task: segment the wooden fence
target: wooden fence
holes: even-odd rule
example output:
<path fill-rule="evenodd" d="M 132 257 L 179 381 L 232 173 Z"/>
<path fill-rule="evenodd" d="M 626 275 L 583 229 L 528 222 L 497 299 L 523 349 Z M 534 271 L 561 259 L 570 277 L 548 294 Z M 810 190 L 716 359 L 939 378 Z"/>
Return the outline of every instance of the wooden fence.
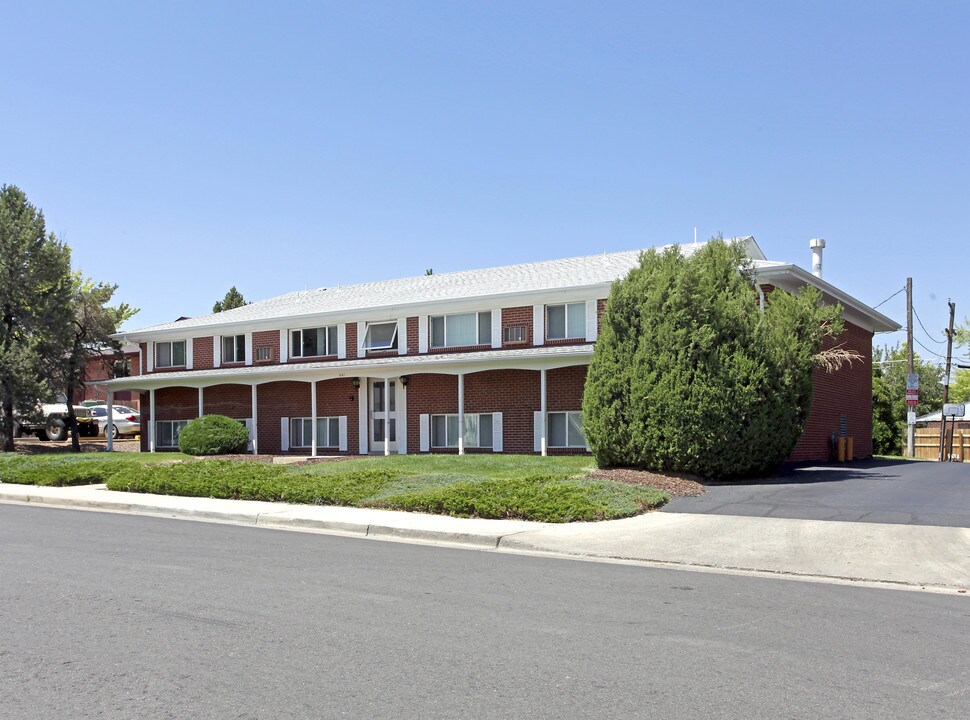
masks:
<path fill-rule="evenodd" d="M 916 429 L 915 434 L 915 457 L 921 459 L 938 460 L 940 456 L 940 429 Z M 951 430 L 947 428 L 947 450 L 952 461 L 970 462 L 970 430 Z"/>

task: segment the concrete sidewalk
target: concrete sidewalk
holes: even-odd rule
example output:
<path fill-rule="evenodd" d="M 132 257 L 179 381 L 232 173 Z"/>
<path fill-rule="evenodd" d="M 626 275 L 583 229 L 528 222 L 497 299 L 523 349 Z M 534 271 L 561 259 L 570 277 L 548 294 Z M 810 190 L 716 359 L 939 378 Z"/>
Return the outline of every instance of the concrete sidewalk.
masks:
<path fill-rule="evenodd" d="M 366 509 L 153 495 L 110 491 L 102 485 L 59 488 L 0 484 L 0 502 L 23 503 L 182 518 L 380 538 L 458 544 L 480 548 L 570 556 L 773 573 L 796 576 L 955 589 L 970 588 L 970 529 L 958 528 L 710 515 L 651 513 L 621 520 L 593 523 L 551 524 L 506 520 L 463 519 L 444 516 Z"/>

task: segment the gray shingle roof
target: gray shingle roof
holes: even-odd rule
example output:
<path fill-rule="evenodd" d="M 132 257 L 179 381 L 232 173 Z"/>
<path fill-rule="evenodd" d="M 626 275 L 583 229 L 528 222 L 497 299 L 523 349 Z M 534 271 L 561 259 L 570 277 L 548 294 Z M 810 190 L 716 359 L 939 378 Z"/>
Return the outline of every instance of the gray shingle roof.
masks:
<path fill-rule="evenodd" d="M 627 251 L 490 268 L 430 275 L 289 293 L 231 310 L 128 331 L 120 334 L 135 336 L 141 333 L 239 324 L 279 318 L 290 318 L 414 304 L 562 289 L 607 284 L 623 276 L 637 264 L 641 250 Z M 749 238 L 749 252 L 756 262 L 765 258 L 753 239 Z M 689 254 L 697 246 L 684 244 L 682 250 Z"/>

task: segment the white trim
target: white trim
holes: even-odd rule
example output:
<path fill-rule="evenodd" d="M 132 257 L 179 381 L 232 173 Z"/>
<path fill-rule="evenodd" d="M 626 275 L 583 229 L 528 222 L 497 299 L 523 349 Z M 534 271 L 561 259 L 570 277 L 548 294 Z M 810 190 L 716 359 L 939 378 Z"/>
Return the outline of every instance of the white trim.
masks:
<path fill-rule="evenodd" d="M 420 452 L 429 452 L 430 448 L 430 414 L 419 414 L 419 448 Z"/>
<path fill-rule="evenodd" d="M 318 440 L 317 413 L 317 383 L 314 379 L 310 381 L 311 397 L 311 456 L 316 458 L 318 449 Z"/>
<path fill-rule="evenodd" d="M 418 334 L 419 354 L 426 354 L 429 349 L 429 315 L 420 315 L 418 319 Z"/>
<path fill-rule="evenodd" d="M 408 454 L 407 433 L 407 388 L 398 377 L 396 384 L 396 426 L 397 448 L 398 454 L 404 455 Z"/>
<path fill-rule="evenodd" d="M 390 392 L 390 378 L 384 378 L 383 383 L 384 392 L 383 393 L 383 401 L 384 409 L 383 413 L 384 427 L 383 436 L 384 434 L 383 449 L 383 454 L 388 457 L 390 453 Z"/>
<path fill-rule="evenodd" d="M 257 454 L 258 450 L 258 435 L 257 412 L 258 405 L 257 400 L 257 386 L 254 382 L 252 386 L 251 397 L 251 412 L 253 424 L 252 439 L 252 448 L 253 454 Z"/>
<path fill-rule="evenodd" d="M 147 344 L 146 373 L 150 373 L 154 371 L 154 349 L 155 345 L 154 341 L 150 341 Z"/>
<path fill-rule="evenodd" d="M 367 323 L 364 321 L 357 321 L 357 357 L 360 358 L 366 357 L 366 353 L 364 347 L 364 341 Z"/>
<path fill-rule="evenodd" d="M 399 355 L 405 355 L 408 353 L 407 332 L 407 317 L 400 317 L 397 321 L 397 330 L 398 352 Z"/>
<path fill-rule="evenodd" d="M 546 456 L 548 447 L 548 432 L 547 409 L 547 369 L 540 369 L 540 410 L 541 414 L 540 441 L 541 456 Z"/>
<path fill-rule="evenodd" d="M 534 411 L 533 425 L 534 439 L 534 452 L 541 453 L 542 447 L 541 439 L 542 431 L 542 411 Z"/>
<path fill-rule="evenodd" d="M 360 385 L 358 391 L 358 403 L 359 453 L 367 456 L 369 447 L 369 435 L 368 406 L 367 402 L 368 396 L 368 380 L 366 376 L 362 376 L 358 378 Z"/>
<path fill-rule="evenodd" d="M 346 341 L 346 331 L 347 323 L 339 323 L 337 326 L 337 355 L 338 359 L 346 359 L 347 354 Z"/>
<path fill-rule="evenodd" d="M 465 455 L 464 434 L 464 373 L 460 371 L 457 377 L 458 386 L 457 390 L 458 394 L 458 423 L 459 427 L 458 448 L 458 455 Z"/>
<path fill-rule="evenodd" d="M 156 419 L 156 397 L 155 388 L 149 389 L 150 401 L 149 430 L 149 452 L 154 453 L 155 449 L 156 429 L 155 425 Z"/>
<path fill-rule="evenodd" d="M 545 304 L 533 305 L 533 346 L 541 346 L 545 344 L 545 328 L 544 324 L 545 316 Z"/>
<path fill-rule="evenodd" d="M 502 346 L 502 324 L 501 320 L 502 310 L 500 308 L 491 310 L 491 347 L 494 349 L 500 349 Z"/>
<path fill-rule="evenodd" d="M 246 332 L 244 341 L 245 349 L 245 365 L 250 366 L 253 364 L 253 332 Z"/>
<path fill-rule="evenodd" d="M 348 419 L 346 415 L 338 416 L 338 432 L 339 438 L 338 440 L 339 444 L 338 449 L 342 452 L 346 452 L 348 448 Z"/>
<path fill-rule="evenodd" d="M 493 441 L 492 448 L 493 452 L 499 453 L 504 451 L 503 422 L 503 414 L 499 412 L 492 413 L 493 431 Z"/>
<path fill-rule="evenodd" d="M 185 340 L 185 364 L 186 370 L 192 370 L 194 358 L 193 355 L 193 338 L 190 337 Z"/>
<path fill-rule="evenodd" d="M 289 417 L 281 417 L 281 452 L 287 452 L 289 449 Z"/>
<path fill-rule="evenodd" d="M 204 388 L 199 386 L 198 393 L 198 417 L 202 417 L 204 414 Z"/>
<path fill-rule="evenodd" d="M 593 299 L 586 301 L 586 335 L 585 337 L 588 342 L 593 342 L 597 339 L 598 331 L 598 321 L 597 312 L 598 300 Z"/>
<path fill-rule="evenodd" d="M 279 344 L 279 363 L 288 363 L 289 354 L 289 337 L 287 329 L 281 329 L 279 332 L 280 339 Z"/>
<path fill-rule="evenodd" d="M 213 368 L 219 368 L 222 364 L 222 335 L 213 335 L 212 339 L 213 345 Z"/>

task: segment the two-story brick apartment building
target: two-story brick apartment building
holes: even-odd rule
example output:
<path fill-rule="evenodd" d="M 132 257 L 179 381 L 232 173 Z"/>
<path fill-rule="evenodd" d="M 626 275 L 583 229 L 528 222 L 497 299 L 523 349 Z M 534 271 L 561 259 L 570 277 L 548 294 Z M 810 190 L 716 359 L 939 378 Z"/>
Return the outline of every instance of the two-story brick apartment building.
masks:
<path fill-rule="evenodd" d="M 141 391 L 144 451 L 175 449 L 180 428 L 202 414 L 223 414 L 244 422 L 250 432 L 252 452 L 301 454 L 455 452 L 553 453 L 586 451 L 580 415 L 584 381 L 611 284 L 638 264 L 638 250 L 291 293 L 228 311 L 123 333 L 120 337 L 140 345 L 140 374 L 108 383 L 109 391 Z M 826 300 L 844 305 L 847 331 L 842 342 L 867 360 L 832 375 L 818 374 L 811 418 L 793 459 L 828 459 L 833 432 L 854 435 L 856 456 L 871 455 L 871 349 L 873 332 L 898 329 L 895 322 L 795 265 L 768 261 L 751 237 L 746 241 L 762 296 L 774 288 L 791 291 L 810 283 L 820 288 Z"/>

